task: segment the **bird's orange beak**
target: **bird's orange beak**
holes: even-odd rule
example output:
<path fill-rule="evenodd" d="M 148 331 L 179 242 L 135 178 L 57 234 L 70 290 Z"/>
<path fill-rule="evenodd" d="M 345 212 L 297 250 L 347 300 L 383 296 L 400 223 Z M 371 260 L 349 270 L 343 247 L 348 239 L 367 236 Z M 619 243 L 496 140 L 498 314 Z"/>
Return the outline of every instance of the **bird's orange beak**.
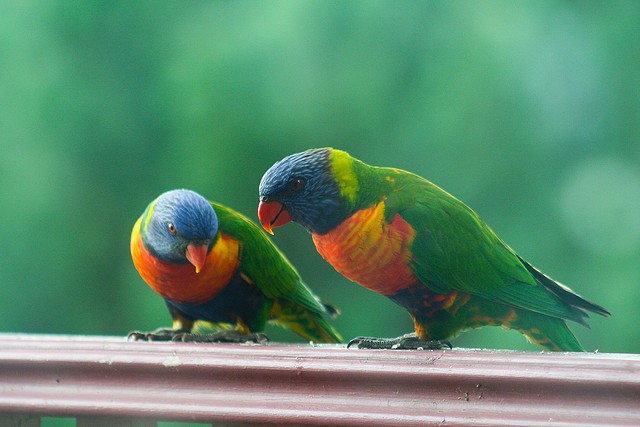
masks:
<path fill-rule="evenodd" d="M 258 208 L 258 216 L 261 224 L 267 232 L 273 235 L 272 229 L 283 225 L 289 223 L 292 219 L 290 214 L 279 201 L 268 201 L 266 202 L 260 202 Z"/>
<path fill-rule="evenodd" d="M 199 273 L 204 267 L 206 261 L 208 248 L 207 244 L 202 245 L 188 244 L 186 251 L 186 257 L 190 263 L 194 265 L 196 273 Z"/>

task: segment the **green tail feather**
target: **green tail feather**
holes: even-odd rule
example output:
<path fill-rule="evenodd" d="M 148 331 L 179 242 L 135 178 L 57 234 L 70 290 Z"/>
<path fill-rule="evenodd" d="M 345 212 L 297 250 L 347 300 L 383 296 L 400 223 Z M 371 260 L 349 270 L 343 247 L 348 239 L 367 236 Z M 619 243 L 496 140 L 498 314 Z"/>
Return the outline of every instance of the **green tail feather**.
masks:
<path fill-rule="evenodd" d="M 323 314 L 314 312 L 294 303 L 285 300 L 275 301 L 271 314 L 270 323 L 289 329 L 306 339 L 310 341 L 332 343 L 343 343 L 343 338 L 326 320 Z M 328 313 L 333 317 L 339 312 L 333 307 L 329 305 Z"/>
<path fill-rule="evenodd" d="M 587 327 L 589 326 L 585 319 L 589 315 L 584 311 L 589 311 L 607 317 L 612 314 L 605 308 L 587 300 L 567 287 L 549 277 L 520 257 L 516 255 L 525 267 L 544 288 L 559 298 L 563 302 L 571 307 L 574 312 L 578 315 L 578 319 L 572 319 L 582 324 Z"/>
<path fill-rule="evenodd" d="M 541 315 L 535 313 L 531 313 L 532 319 L 525 323 L 531 325 L 537 325 L 533 327 L 516 328 L 522 333 L 532 342 L 542 347 L 547 350 L 554 351 L 585 352 L 584 349 L 564 320 Z"/>

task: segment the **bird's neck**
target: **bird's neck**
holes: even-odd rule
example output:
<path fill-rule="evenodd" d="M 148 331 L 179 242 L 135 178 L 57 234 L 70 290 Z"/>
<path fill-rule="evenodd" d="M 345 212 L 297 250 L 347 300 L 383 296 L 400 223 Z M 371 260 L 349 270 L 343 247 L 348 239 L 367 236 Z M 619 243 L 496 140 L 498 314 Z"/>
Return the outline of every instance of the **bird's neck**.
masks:
<path fill-rule="evenodd" d="M 354 212 L 369 208 L 385 200 L 387 196 L 393 189 L 394 182 L 388 178 L 389 174 L 384 172 L 388 169 L 368 165 L 358 159 L 353 159 L 353 170 L 358 183 L 358 189 L 352 201 L 344 201 L 346 206 L 344 219 L 351 217 Z"/>

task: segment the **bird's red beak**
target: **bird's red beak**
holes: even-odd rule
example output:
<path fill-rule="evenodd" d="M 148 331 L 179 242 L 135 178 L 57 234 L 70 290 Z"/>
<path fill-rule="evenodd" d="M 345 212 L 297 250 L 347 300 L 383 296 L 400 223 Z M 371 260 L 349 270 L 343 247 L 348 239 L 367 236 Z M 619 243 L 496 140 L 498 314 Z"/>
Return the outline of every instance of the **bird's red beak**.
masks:
<path fill-rule="evenodd" d="M 203 268 L 205 264 L 207 256 L 208 246 L 207 244 L 202 245 L 188 244 L 186 251 L 186 257 L 190 263 L 194 265 L 196 273 L 199 273 Z"/>
<path fill-rule="evenodd" d="M 289 223 L 292 219 L 290 214 L 279 201 L 269 201 L 267 202 L 260 202 L 258 208 L 258 215 L 260 222 L 265 230 L 269 233 L 273 235 L 272 229 L 283 225 Z"/>

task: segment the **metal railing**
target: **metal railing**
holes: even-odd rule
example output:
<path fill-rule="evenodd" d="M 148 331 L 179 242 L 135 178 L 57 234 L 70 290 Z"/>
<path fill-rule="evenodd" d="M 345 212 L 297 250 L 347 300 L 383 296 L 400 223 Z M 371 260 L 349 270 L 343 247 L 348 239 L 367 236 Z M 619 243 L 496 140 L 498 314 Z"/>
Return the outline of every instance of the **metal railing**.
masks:
<path fill-rule="evenodd" d="M 131 342 L 112 337 L 0 334 L 0 426 L 39 426 L 41 416 L 75 417 L 79 426 L 153 426 L 158 421 L 184 421 L 231 424 L 350 425 L 506 425 L 539 426 L 640 425 L 640 355 L 620 354 L 528 352 L 459 349 L 438 351 L 395 351 L 346 349 L 342 346 L 321 346 L 280 344 L 254 345 Z"/>

